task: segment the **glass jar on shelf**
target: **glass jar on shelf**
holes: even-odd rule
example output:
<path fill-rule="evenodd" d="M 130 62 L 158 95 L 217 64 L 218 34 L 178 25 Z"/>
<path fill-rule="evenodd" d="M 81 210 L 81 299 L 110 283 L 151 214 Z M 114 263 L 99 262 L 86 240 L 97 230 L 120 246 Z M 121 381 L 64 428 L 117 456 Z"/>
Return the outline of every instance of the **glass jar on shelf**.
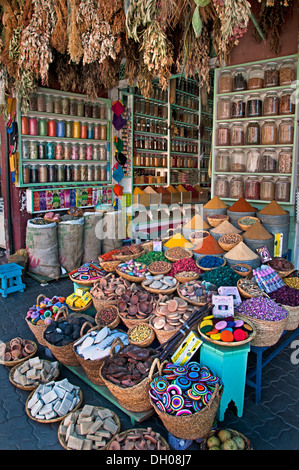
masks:
<path fill-rule="evenodd" d="M 260 200 L 263 201 L 270 201 L 274 200 L 275 194 L 275 182 L 272 176 L 264 176 L 261 181 L 260 184 Z"/>
<path fill-rule="evenodd" d="M 243 95 L 235 95 L 232 99 L 232 112 L 231 114 L 232 118 L 241 118 L 245 117 L 245 110 L 246 106 L 245 102 L 244 97 Z"/>
<path fill-rule="evenodd" d="M 85 101 L 84 110 L 84 117 L 90 118 L 91 116 L 92 118 L 92 105 L 91 101 L 87 101 L 89 100 Z"/>
<path fill-rule="evenodd" d="M 65 143 L 64 144 L 64 160 L 70 160 L 71 158 L 71 144 L 67 142 Z"/>
<path fill-rule="evenodd" d="M 296 78 L 296 73 L 295 64 L 293 60 L 294 59 L 285 59 L 282 63 L 279 72 L 279 82 L 280 86 L 291 85 L 292 83 Z"/>
<path fill-rule="evenodd" d="M 259 89 L 263 88 L 264 82 L 264 71 L 261 65 L 257 64 L 253 65 L 249 71 L 248 76 L 248 88 L 249 90 L 254 89 Z"/>
<path fill-rule="evenodd" d="M 66 182 L 70 182 L 73 181 L 73 169 L 72 165 L 68 164 L 67 164 L 65 168 L 65 180 Z"/>
<path fill-rule="evenodd" d="M 279 152 L 278 159 L 278 172 L 281 173 L 291 173 L 292 171 L 292 148 L 284 148 Z"/>
<path fill-rule="evenodd" d="M 92 165 L 87 165 L 87 181 L 92 182 L 90 181 L 94 181 L 94 166 Z"/>
<path fill-rule="evenodd" d="M 267 148 L 263 153 L 261 157 L 261 172 L 264 173 L 276 173 L 277 171 L 277 157 L 275 149 L 271 148 Z"/>
<path fill-rule="evenodd" d="M 29 184 L 31 182 L 30 179 L 30 169 L 29 165 L 23 164 L 22 169 L 22 174 L 23 184 Z"/>
<path fill-rule="evenodd" d="M 30 165 L 30 183 L 38 183 L 38 171 L 39 165 Z"/>
<path fill-rule="evenodd" d="M 235 199 L 240 199 L 238 198 L 244 197 L 244 181 L 242 176 L 233 176 L 230 181 L 229 190 L 229 197 Z"/>
<path fill-rule="evenodd" d="M 259 94 L 255 93 L 254 93 L 249 96 L 247 103 L 247 116 L 250 117 L 257 117 L 262 116 L 262 105 L 263 103 L 261 98 Z"/>
<path fill-rule="evenodd" d="M 57 165 L 53 163 L 52 165 L 52 163 L 48 165 L 48 182 L 51 183 L 56 182 L 57 180 Z"/>
<path fill-rule="evenodd" d="M 70 98 L 69 101 L 69 115 L 74 116 L 78 115 L 77 114 L 77 100 L 73 98 Z"/>
<path fill-rule="evenodd" d="M 246 168 L 246 156 L 243 150 L 236 150 L 232 152 L 230 159 L 230 171 L 233 172 L 245 172 Z"/>
<path fill-rule="evenodd" d="M 279 176 L 275 183 L 275 200 L 281 202 L 289 202 L 290 200 L 290 189 L 291 185 L 290 180 L 288 177 L 284 176 Z"/>
<path fill-rule="evenodd" d="M 231 141 L 230 136 L 230 128 L 228 124 L 224 123 L 220 123 L 217 130 L 217 146 L 226 146 L 230 145 Z"/>
<path fill-rule="evenodd" d="M 218 92 L 221 93 L 228 93 L 233 91 L 233 79 L 232 72 L 229 70 L 223 70 L 220 72 L 219 83 L 219 88 Z"/>
<path fill-rule="evenodd" d="M 29 141 L 23 140 L 22 141 L 22 159 L 28 159 L 30 158 L 29 145 Z"/>
<path fill-rule="evenodd" d="M 40 112 L 45 112 L 46 110 L 46 104 L 45 106 L 46 97 L 45 95 L 41 93 L 37 93 L 37 111 Z M 51 95 L 48 95 L 46 96 L 52 98 Z M 54 111 L 49 111 L 52 112 Z"/>
<path fill-rule="evenodd" d="M 275 121 L 273 120 L 266 120 L 262 126 L 261 139 L 262 146 L 263 145 L 273 145 L 277 144 L 277 126 Z"/>
<path fill-rule="evenodd" d="M 215 171 L 218 172 L 229 172 L 230 170 L 230 155 L 228 151 L 224 149 L 225 150 L 222 150 L 218 151 L 216 158 L 215 167 Z"/>
<path fill-rule="evenodd" d="M 80 181 L 87 181 L 87 169 L 88 165 L 87 164 L 83 164 L 81 165 L 80 174 Z"/>
<path fill-rule="evenodd" d="M 254 173 L 258 173 L 260 170 L 260 153 L 258 149 L 256 148 L 250 148 L 250 149 L 247 154 L 246 163 L 246 172 Z"/>
<path fill-rule="evenodd" d="M 276 91 L 269 91 L 266 95 L 264 99 L 263 110 L 264 108 L 264 115 L 267 116 L 275 116 L 279 114 L 279 99 L 278 95 Z"/>
<path fill-rule="evenodd" d="M 92 123 L 88 123 L 87 126 L 87 139 L 94 139 L 94 124 Z M 103 126 L 101 126 L 100 128 L 100 138 L 101 136 L 102 131 L 101 129 Z M 106 126 L 103 127 L 107 128 L 106 127 Z"/>
<path fill-rule="evenodd" d="M 86 145 L 81 143 L 79 145 L 79 160 L 85 160 L 86 158 Z"/>
<path fill-rule="evenodd" d="M 106 181 L 107 177 L 107 171 L 105 166 L 101 165 L 100 168 L 100 180 L 102 181 Z"/>
<path fill-rule="evenodd" d="M 282 92 L 280 99 L 279 114 L 283 115 L 286 114 L 294 114 L 295 110 L 295 101 L 292 96 L 293 90 L 289 90 L 287 89 Z"/>
<path fill-rule="evenodd" d="M 256 176 L 250 176 L 246 179 L 245 184 L 245 199 L 258 200 L 259 200 L 260 194 L 260 182 L 258 177 Z"/>
<path fill-rule="evenodd" d="M 246 68 L 244 67 L 237 67 L 234 73 L 234 91 L 239 91 L 246 90 L 247 88 L 247 75 Z"/>
<path fill-rule="evenodd" d="M 65 182 L 65 166 L 64 164 L 61 164 L 57 165 L 57 182 Z"/>
<path fill-rule="evenodd" d="M 62 97 L 61 100 L 61 113 L 65 115 L 69 115 L 70 113 L 70 105 L 68 97 Z"/>
<path fill-rule="evenodd" d="M 279 86 L 279 76 L 278 63 L 276 62 L 270 62 L 265 65 L 264 79 L 264 87 L 266 88 L 271 87 L 275 87 Z"/>
<path fill-rule="evenodd" d="M 260 127 L 259 122 L 255 121 L 250 121 L 248 124 L 246 131 L 246 144 L 249 145 L 259 145 L 260 143 Z"/>
<path fill-rule="evenodd" d="M 47 142 L 46 145 L 46 155 L 47 159 L 52 160 L 55 158 L 55 146 L 53 142 Z"/>
<path fill-rule="evenodd" d="M 56 114 L 62 114 L 62 108 L 61 97 L 59 96 L 54 96 L 53 99 L 53 112 Z"/>
<path fill-rule="evenodd" d="M 95 103 L 92 103 L 92 118 L 95 119 L 100 119 L 100 111 L 99 106 L 100 106 L 97 102 L 93 102 Z"/>
<path fill-rule="evenodd" d="M 99 119 L 106 120 L 107 118 L 107 111 L 106 104 L 104 103 L 100 103 L 99 106 Z"/>
<path fill-rule="evenodd" d="M 38 158 L 38 142 L 36 141 L 29 141 L 29 158 L 33 160 L 39 159 Z"/>
<path fill-rule="evenodd" d="M 39 141 L 38 148 L 38 158 L 41 159 L 41 160 L 46 159 L 46 147 L 45 142 L 41 141 L 40 143 Z"/>
<path fill-rule="evenodd" d="M 217 105 L 217 117 L 219 120 L 224 119 L 231 119 L 232 115 L 232 104 L 231 99 L 229 96 L 220 97 Z M 184 129 L 183 125 L 181 129 Z"/>
<path fill-rule="evenodd" d="M 79 149 L 77 144 L 72 144 L 71 151 L 70 159 L 73 160 L 78 160 L 79 158 Z"/>
<path fill-rule="evenodd" d="M 78 100 L 77 103 L 77 110 L 76 115 L 79 117 L 84 117 L 85 111 L 85 104 L 83 100 Z"/>
<path fill-rule="evenodd" d="M 70 121 L 66 121 L 65 126 L 65 137 L 68 138 L 72 138 L 73 136 L 73 123 Z"/>
<path fill-rule="evenodd" d="M 293 120 L 289 119 L 283 119 L 279 125 L 278 138 L 279 144 L 293 144 L 294 130 L 294 125 Z"/>
<path fill-rule="evenodd" d="M 241 146 L 245 144 L 245 135 L 243 123 L 237 122 L 233 124 L 231 130 L 231 145 L 234 146 Z"/>
<path fill-rule="evenodd" d="M 29 100 L 29 107 L 30 111 L 38 111 L 37 106 L 37 93 L 31 93 Z"/>
<path fill-rule="evenodd" d="M 62 160 L 64 156 L 63 142 L 56 142 L 55 149 L 55 159 L 58 160 Z"/>
<path fill-rule="evenodd" d="M 229 197 L 229 183 L 228 178 L 224 175 L 218 175 L 215 181 L 215 195 L 221 198 L 225 198 Z"/>
<path fill-rule="evenodd" d="M 78 164 L 74 164 L 72 170 L 73 168 L 73 173 L 72 177 L 74 182 L 77 182 L 81 181 L 81 165 Z"/>

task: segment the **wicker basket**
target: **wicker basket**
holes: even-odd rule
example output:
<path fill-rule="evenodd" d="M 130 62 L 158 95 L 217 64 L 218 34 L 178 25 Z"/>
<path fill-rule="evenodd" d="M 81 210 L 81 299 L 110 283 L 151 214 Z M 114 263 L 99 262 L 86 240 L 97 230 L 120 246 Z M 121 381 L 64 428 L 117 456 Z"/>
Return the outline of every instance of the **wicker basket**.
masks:
<path fill-rule="evenodd" d="M 140 347 L 147 347 L 154 341 L 156 334 L 155 336 L 155 332 L 152 326 L 148 323 L 143 322 L 138 324 L 139 325 L 146 325 L 146 327 L 150 329 L 150 333 L 149 337 L 142 341 L 135 341 L 130 338 L 130 336 L 133 330 L 136 326 L 136 325 L 128 329 L 127 336 L 128 334 L 128 340 L 130 344 Z"/>
<path fill-rule="evenodd" d="M 78 313 L 79 312 L 83 312 L 87 310 L 91 307 L 92 307 L 93 303 L 92 299 L 90 302 L 83 307 L 81 307 L 79 308 L 68 305 L 69 309 L 73 311 L 74 312 Z"/>
<path fill-rule="evenodd" d="M 291 262 L 292 266 L 291 269 L 290 269 L 287 271 L 282 271 L 275 269 L 275 270 L 280 277 L 283 278 L 290 276 L 290 274 L 294 272 L 295 271 L 295 267 Z M 267 265 L 271 267 L 273 269 L 274 269 L 268 261 Z"/>
<path fill-rule="evenodd" d="M 179 288 L 178 286 L 177 292 L 180 298 L 181 298 L 190 304 L 197 306 L 202 306 L 206 305 L 206 301 L 205 303 L 203 303 L 193 300 L 191 300 L 185 297 L 180 293 Z"/>
<path fill-rule="evenodd" d="M 178 261 L 179 260 L 183 258 L 176 258 L 172 256 L 171 255 L 173 248 L 170 248 L 166 250 L 164 254 L 165 254 L 165 256 L 169 261 L 174 262 Z M 183 250 L 185 251 L 186 255 L 184 258 L 185 259 L 189 259 L 193 257 L 193 252 L 191 250 L 187 249 L 184 248 Z"/>
<path fill-rule="evenodd" d="M 182 276 L 179 274 L 177 274 L 174 276 L 180 284 L 181 283 L 189 282 L 195 280 L 196 280 L 200 277 L 200 273 L 197 273 L 192 276 L 185 276 L 187 277 Z"/>
<path fill-rule="evenodd" d="M 171 294 L 176 291 L 177 288 L 179 284 L 179 282 L 177 281 L 174 287 L 167 289 L 162 290 L 160 289 L 153 289 L 143 284 L 142 282 L 141 286 L 147 291 L 151 293 L 156 294 L 166 295 Z"/>
<path fill-rule="evenodd" d="M 110 304 L 106 305 L 103 305 L 97 312 L 95 316 L 95 320 L 96 324 L 101 326 L 102 327 L 106 326 L 111 329 L 116 328 L 120 322 L 119 311 L 116 305 Z M 115 319 L 110 323 L 109 324 L 105 324 L 105 323 L 101 321 L 101 316 L 103 309 L 107 308 L 108 307 L 115 309 L 116 315 Z"/>
<path fill-rule="evenodd" d="M 196 440 L 205 437 L 211 431 L 219 406 L 221 397 L 223 390 L 223 386 L 220 391 L 218 382 L 209 402 L 201 411 L 195 412 L 190 415 L 185 415 L 177 416 L 160 410 L 151 399 L 151 403 L 155 411 L 163 423 L 166 429 L 174 436 L 181 439 Z"/>
<path fill-rule="evenodd" d="M 252 216 L 246 216 L 244 217 L 240 217 L 242 218 L 238 219 L 238 225 L 242 231 L 247 231 L 252 225 L 253 224 L 249 225 L 242 224 L 242 219 L 247 218 L 254 220 L 256 222 L 260 222 L 260 219 Z"/>
<path fill-rule="evenodd" d="M 209 231 L 205 230 L 197 230 L 195 231 L 194 231 L 190 234 L 189 239 L 192 244 L 196 246 L 197 245 L 201 242 L 200 241 L 207 237 L 209 235 Z M 203 236 L 201 237 L 196 237 L 193 235 L 200 232 L 202 232 Z"/>
<path fill-rule="evenodd" d="M 62 426 L 64 426 L 64 421 L 65 417 L 63 417 L 63 419 L 60 424 L 58 430 L 58 438 L 59 442 L 64 449 L 67 450 L 73 450 L 68 447 L 64 436 L 61 431 L 62 430 Z M 109 410 L 113 415 L 113 419 L 117 424 L 118 428 L 116 432 L 116 434 L 118 434 L 121 428 L 121 424 L 119 419 L 117 415 L 111 410 Z M 111 442 L 114 438 L 115 437 L 113 437 L 108 440 L 107 441 L 106 445 L 102 447 L 99 447 L 99 450 L 106 450 Z M 103 410 L 107 408 L 96 406 L 94 406 L 94 410 Z M 79 408 L 81 409 L 77 409 L 75 413 L 81 412 L 83 408 Z"/>
<path fill-rule="evenodd" d="M 95 284 L 94 283 L 98 281 L 98 279 L 90 280 L 80 280 L 72 277 L 72 273 L 73 274 L 78 271 L 76 270 L 69 273 L 68 273 L 70 280 L 78 285 L 81 285 L 87 287 L 91 287 Z"/>
<path fill-rule="evenodd" d="M 127 410 L 135 412 L 141 412 L 151 410 L 152 406 L 149 395 L 150 383 L 153 378 L 159 373 L 155 372 L 155 368 L 159 369 L 161 365 L 158 358 L 155 358 L 151 366 L 148 376 L 135 386 L 124 388 L 113 383 L 103 377 L 102 373 L 103 363 L 99 371 L 100 376 L 109 390 L 113 396 L 117 399 L 121 406 Z M 112 348 L 111 355 L 112 357 L 114 353 L 114 348 Z"/>
<path fill-rule="evenodd" d="M 164 262 L 169 266 L 163 271 L 158 271 L 160 272 L 153 270 L 151 266 L 154 264 L 152 262 L 149 266 L 148 264 L 148 271 L 153 275 L 165 275 L 170 271 L 172 267 L 171 263 Z"/>
<path fill-rule="evenodd" d="M 116 273 L 121 277 L 122 277 L 127 280 L 133 283 L 139 283 L 143 282 L 146 278 L 147 277 L 141 277 L 128 275 L 124 273 L 123 273 L 116 268 Z"/>
<path fill-rule="evenodd" d="M 240 293 L 244 298 L 248 299 L 254 297 L 256 297 L 248 293 L 240 287 L 240 280 L 241 282 L 240 278 L 237 282 L 237 287 Z"/>
<path fill-rule="evenodd" d="M 144 323 L 149 323 L 152 315 L 150 314 L 149 313 L 148 317 L 142 318 L 129 318 L 124 316 L 122 312 L 119 312 L 119 315 L 120 319 L 128 329 L 133 327 L 139 324 Z"/>
<path fill-rule="evenodd" d="M 114 260 L 118 260 L 119 262 L 120 263 L 140 258 L 141 256 L 145 254 L 145 250 L 143 250 L 138 253 L 133 254 L 125 255 L 116 254 L 112 255 Z"/>
<path fill-rule="evenodd" d="M 28 403 L 32 397 L 35 392 L 35 390 L 31 392 L 26 401 L 25 408 L 26 414 L 33 420 L 41 423 L 45 423 L 48 424 L 62 421 L 64 418 L 81 407 L 83 400 L 83 395 L 81 389 L 79 389 L 79 397 L 80 401 L 79 402 L 75 408 L 65 415 L 57 417 L 52 419 L 46 420 L 39 419 L 32 416 L 30 409 L 28 407 Z"/>
<path fill-rule="evenodd" d="M 291 331 L 297 329 L 299 325 L 299 306 L 291 307 L 293 306 L 282 305 L 283 308 L 288 311 L 287 323 L 285 329 L 289 331 Z"/>
<path fill-rule="evenodd" d="M 211 338 L 207 335 L 204 334 L 200 329 L 200 324 L 198 324 L 198 331 L 201 336 L 207 341 L 210 343 L 216 344 L 220 346 L 235 347 L 237 347 L 252 341 L 254 338 L 256 334 L 256 330 L 254 326 L 250 321 L 246 320 L 246 323 L 251 327 L 253 331 L 252 332 L 245 340 L 239 341 L 226 342 L 222 341 L 218 341 Z M 235 319 L 238 319 L 238 316 L 236 314 Z"/>
<path fill-rule="evenodd" d="M 143 249 L 147 252 L 153 251 L 153 241 L 146 241 L 148 242 L 143 242 L 141 245 Z"/>
<path fill-rule="evenodd" d="M 153 318 L 154 320 L 155 316 L 153 316 L 150 321 L 150 325 L 153 329 L 157 339 L 161 345 L 162 344 L 163 344 L 175 334 L 181 328 L 179 327 L 177 328 L 172 330 L 156 329 L 153 324 Z"/>
<path fill-rule="evenodd" d="M 279 340 L 281 336 L 286 328 L 287 322 L 287 318 L 277 321 L 267 321 L 254 318 L 250 316 L 250 321 L 255 328 L 256 334 L 254 338 L 251 343 L 252 346 L 265 347 L 269 347 L 275 345 Z M 242 314 L 238 314 L 238 315 L 242 321 L 247 322 L 248 316 Z"/>
<path fill-rule="evenodd" d="M 35 355 L 37 351 L 37 347 L 36 343 L 30 340 L 25 340 L 28 341 L 34 348 L 33 352 L 24 357 L 20 358 L 20 359 L 8 361 L 0 360 L 0 364 L 1 364 L 8 367 L 14 367 L 19 365 Z M 10 342 L 6 342 L 8 343 L 5 343 L 7 348 L 10 344 Z"/>
<path fill-rule="evenodd" d="M 239 234 L 233 234 L 237 239 L 237 241 L 233 243 L 225 243 L 224 240 L 227 236 L 228 235 L 224 235 L 219 238 L 218 243 L 221 248 L 226 251 L 229 251 L 243 241 L 243 237 Z"/>
<path fill-rule="evenodd" d="M 101 258 L 99 258 L 100 266 L 107 272 L 115 272 L 116 267 L 117 267 L 119 263 L 120 265 L 120 261 L 118 260 L 105 261 L 101 261 Z"/>
<path fill-rule="evenodd" d="M 231 266 L 231 268 L 234 272 L 243 277 L 245 277 L 249 279 L 251 279 L 252 275 L 252 267 L 249 265 L 242 263 L 236 263 L 236 264 Z M 235 269 L 236 266 L 240 266 L 245 268 L 249 271 L 245 272 L 239 271 Z"/>
<path fill-rule="evenodd" d="M 106 445 L 105 449 L 108 450 L 113 450 L 111 449 L 110 448 L 110 444 L 111 445 L 113 441 L 117 441 L 119 439 L 123 439 L 127 438 L 125 437 L 136 430 L 133 429 L 129 429 L 117 435 L 116 435 L 110 440 L 109 445 Z M 159 436 L 159 440 L 163 447 L 164 445 L 166 449 L 166 450 L 170 450 L 170 447 L 166 440 L 160 435 Z M 138 431 L 145 432 L 143 433 L 148 433 L 148 430 L 144 428 L 138 428 Z"/>
<path fill-rule="evenodd" d="M 210 226 L 214 227 L 214 228 L 221 224 L 222 222 L 226 220 L 228 221 L 229 219 L 230 218 L 226 215 L 225 217 L 218 219 L 220 218 L 207 217 L 208 222 Z"/>
<path fill-rule="evenodd" d="M 102 308 L 106 306 L 113 305 L 117 306 L 117 305 L 119 301 L 118 299 L 106 300 L 108 299 L 98 299 L 95 297 L 94 296 L 92 292 L 90 292 L 90 294 L 92 298 L 93 305 L 97 312 Z"/>
<path fill-rule="evenodd" d="M 243 440 L 245 444 L 243 451 L 244 450 L 253 450 L 253 449 L 249 440 L 249 439 L 239 432 L 235 430 L 233 430 L 229 428 L 224 428 L 231 432 L 232 437 L 236 436 L 240 436 Z M 211 431 L 200 444 L 200 450 L 209 450 L 209 448 L 207 444 L 208 439 L 213 436 L 214 436 L 221 430 L 220 428 L 216 428 Z"/>
<path fill-rule="evenodd" d="M 224 267 L 226 264 L 226 260 L 223 258 L 222 257 L 223 263 L 219 266 L 209 268 L 200 266 L 199 262 L 201 258 L 199 258 L 196 260 L 196 264 L 199 269 L 203 271 L 210 271 L 216 269 L 220 267 Z"/>
<path fill-rule="evenodd" d="M 15 381 L 13 377 L 14 377 L 14 373 L 15 371 L 19 366 L 20 365 L 15 365 L 11 370 L 9 375 L 9 379 L 12 384 L 16 387 L 20 389 L 28 391 L 32 391 L 36 389 L 40 384 L 46 384 L 47 382 L 45 381 L 30 385 L 24 386 L 16 382 Z M 55 380 L 59 377 L 60 372 L 58 368 L 56 375 L 50 379 L 50 381 Z M 42 361 L 49 363 L 49 365 L 51 361 L 45 360 Z"/>

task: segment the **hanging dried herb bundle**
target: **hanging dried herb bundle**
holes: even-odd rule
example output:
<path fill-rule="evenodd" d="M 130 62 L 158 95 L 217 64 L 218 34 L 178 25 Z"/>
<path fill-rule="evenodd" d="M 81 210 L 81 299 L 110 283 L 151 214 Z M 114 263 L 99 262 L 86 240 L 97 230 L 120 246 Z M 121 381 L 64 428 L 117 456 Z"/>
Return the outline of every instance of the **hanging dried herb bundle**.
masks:
<path fill-rule="evenodd" d="M 262 0 L 260 10 L 257 18 L 258 24 L 265 38 L 269 38 L 271 51 L 275 54 L 279 54 L 281 50 L 281 31 L 284 24 L 286 20 L 288 15 L 291 15 L 294 3 L 293 0 L 283 0 L 285 1 L 277 0 Z M 253 33 L 253 37 L 256 42 L 259 43 L 261 42 L 261 38 L 259 34 L 255 28 Z"/>
<path fill-rule="evenodd" d="M 65 55 L 57 54 L 55 62 L 55 70 L 53 71 L 53 75 L 56 75 L 60 86 L 62 90 L 68 91 L 72 92 L 80 88 L 81 69 L 81 65 L 76 64 L 69 60 L 69 56 Z"/>
<path fill-rule="evenodd" d="M 126 26 L 127 34 L 128 38 L 132 38 L 139 43 L 140 35 L 144 29 L 147 25 L 152 23 L 154 16 L 156 12 L 156 0 L 130 0 L 129 7 L 126 14 Z"/>
<path fill-rule="evenodd" d="M 210 57 L 210 44 L 209 33 L 207 29 L 203 29 L 201 34 L 198 39 L 194 37 L 191 57 L 187 59 L 185 66 L 185 77 L 191 76 L 194 78 L 200 78 L 200 86 L 205 86 L 209 93 L 210 86 L 209 75 L 210 67 L 209 63 Z"/>
<path fill-rule="evenodd" d="M 139 49 L 138 45 L 134 40 L 130 39 L 129 38 L 124 49 L 124 53 L 126 61 L 125 74 L 125 76 L 128 80 L 130 85 L 132 85 L 135 79 L 138 74 L 139 66 Z"/>
<path fill-rule="evenodd" d="M 50 42 L 52 47 L 63 55 L 66 52 L 68 44 L 67 31 L 67 15 L 68 9 L 67 4 L 67 0 L 56 0 L 55 7 L 56 14 L 57 18 L 56 24 L 51 37 Z"/>
<path fill-rule="evenodd" d="M 77 22 L 77 17 L 80 0 L 69 0 L 70 4 L 70 9 L 68 29 L 68 52 L 70 56 L 71 61 L 77 64 L 79 63 L 83 55 L 83 50 L 81 42 L 81 34 L 78 27 Z"/>
<path fill-rule="evenodd" d="M 1 5 L 3 9 L 2 12 L 2 34 L 3 46 L 1 52 L 0 62 L 6 67 L 7 73 L 11 76 L 15 75 L 17 69 L 17 65 L 10 53 L 10 45 L 14 32 L 18 27 L 18 18 L 20 14 L 20 10 L 17 1 L 13 0 L 2 0 Z"/>

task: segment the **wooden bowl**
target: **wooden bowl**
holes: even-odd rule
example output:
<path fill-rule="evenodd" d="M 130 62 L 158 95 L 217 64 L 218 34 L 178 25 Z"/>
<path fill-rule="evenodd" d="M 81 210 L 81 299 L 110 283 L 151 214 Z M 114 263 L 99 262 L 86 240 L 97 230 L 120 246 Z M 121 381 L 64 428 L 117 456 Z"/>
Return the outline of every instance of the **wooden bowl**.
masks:
<path fill-rule="evenodd" d="M 239 219 L 238 220 L 238 224 L 242 231 L 245 231 L 249 229 L 253 224 L 249 225 L 242 224 L 242 219 L 247 218 L 254 220 L 256 222 L 260 222 L 260 219 L 257 218 L 252 216 L 244 216 Z"/>
<path fill-rule="evenodd" d="M 234 272 L 243 277 L 252 277 L 252 267 L 250 265 L 241 263 L 236 263 L 236 264 L 231 266 L 231 268 Z M 245 268 L 248 270 L 245 272 L 239 271 L 235 269 L 236 266 L 240 266 Z"/>
<path fill-rule="evenodd" d="M 227 243 L 224 241 L 227 236 L 228 235 L 224 235 L 219 238 L 218 243 L 221 248 L 226 251 L 229 251 L 242 241 L 243 241 L 243 237 L 239 234 L 232 234 L 235 238 L 236 236 L 236 242 L 232 243 Z"/>
<path fill-rule="evenodd" d="M 225 216 L 221 218 L 219 218 L 207 217 L 208 222 L 210 226 L 215 227 L 216 227 L 222 223 L 223 221 L 227 220 L 227 221 L 229 220 L 229 216 Z"/>

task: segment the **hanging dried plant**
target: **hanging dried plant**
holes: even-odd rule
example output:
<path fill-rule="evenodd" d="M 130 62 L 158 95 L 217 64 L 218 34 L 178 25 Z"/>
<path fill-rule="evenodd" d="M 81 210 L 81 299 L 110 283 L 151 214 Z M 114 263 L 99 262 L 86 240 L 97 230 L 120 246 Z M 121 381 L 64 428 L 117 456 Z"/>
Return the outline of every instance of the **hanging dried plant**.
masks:
<path fill-rule="evenodd" d="M 128 38 L 132 38 L 139 43 L 140 35 L 145 27 L 153 21 L 155 14 L 157 10 L 156 4 L 156 0 L 130 0 L 130 4 L 128 10 L 126 14 L 126 26 L 127 34 Z"/>
<path fill-rule="evenodd" d="M 137 43 L 133 40 L 132 39 L 128 39 L 126 46 L 124 49 L 124 53 L 126 61 L 125 74 L 125 76 L 128 80 L 130 85 L 132 85 L 138 73 L 139 67 L 139 52 Z"/>
<path fill-rule="evenodd" d="M 20 10 L 17 2 L 13 0 L 2 0 L 1 5 L 3 9 L 2 16 L 2 20 L 3 30 L 2 28 L 3 45 L 1 53 L 0 62 L 7 68 L 7 73 L 11 76 L 15 75 L 17 70 L 17 65 L 13 58 L 11 57 L 10 52 L 10 43 L 13 36 L 14 32 L 18 27 L 18 18 L 20 14 Z"/>
<path fill-rule="evenodd" d="M 190 76 L 194 78 L 199 79 L 200 86 L 205 86 L 209 93 L 210 88 L 210 84 L 209 75 L 210 67 L 209 63 L 210 57 L 210 41 L 208 29 L 204 28 L 198 39 L 194 37 L 193 41 L 192 52 L 191 57 L 186 61 L 185 68 L 185 75 L 186 77 Z"/>
<path fill-rule="evenodd" d="M 92 99 L 97 98 L 98 94 L 99 77 L 101 72 L 101 65 L 97 62 L 93 62 L 95 63 L 87 64 L 82 67 L 81 79 L 80 83 L 80 87 L 82 90 L 82 92 Z"/>
<path fill-rule="evenodd" d="M 52 75 L 56 75 L 60 86 L 62 90 L 69 91 L 74 91 L 80 88 L 80 84 L 81 70 L 81 66 L 74 63 L 69 60 L 69 56 L 65 55 L 57 54 L 57 57 L 55 61 L 55 69 Z"/>
<path fill-rule="evenodd" d="M 72 61 L 77 64 L 79 63 L 83 55 L 83 50 L 81 40 L 81 34 L 78 27 L 77 22 L 77 17 L 80 0 L 70 0 L 70 9 L 68 29 L 68 52 Z"/>
<path fill-rule="evenodd" d="M 56 14 L 57 18 L 56 24 L 51 37 L 50 42 L 51 46 L 63 55 L 66 52 L 68 43 L 67 30 L 67 15 L 68 9 L 67 4 L 67 0 L 56 0 L 55 7 Z"/>

